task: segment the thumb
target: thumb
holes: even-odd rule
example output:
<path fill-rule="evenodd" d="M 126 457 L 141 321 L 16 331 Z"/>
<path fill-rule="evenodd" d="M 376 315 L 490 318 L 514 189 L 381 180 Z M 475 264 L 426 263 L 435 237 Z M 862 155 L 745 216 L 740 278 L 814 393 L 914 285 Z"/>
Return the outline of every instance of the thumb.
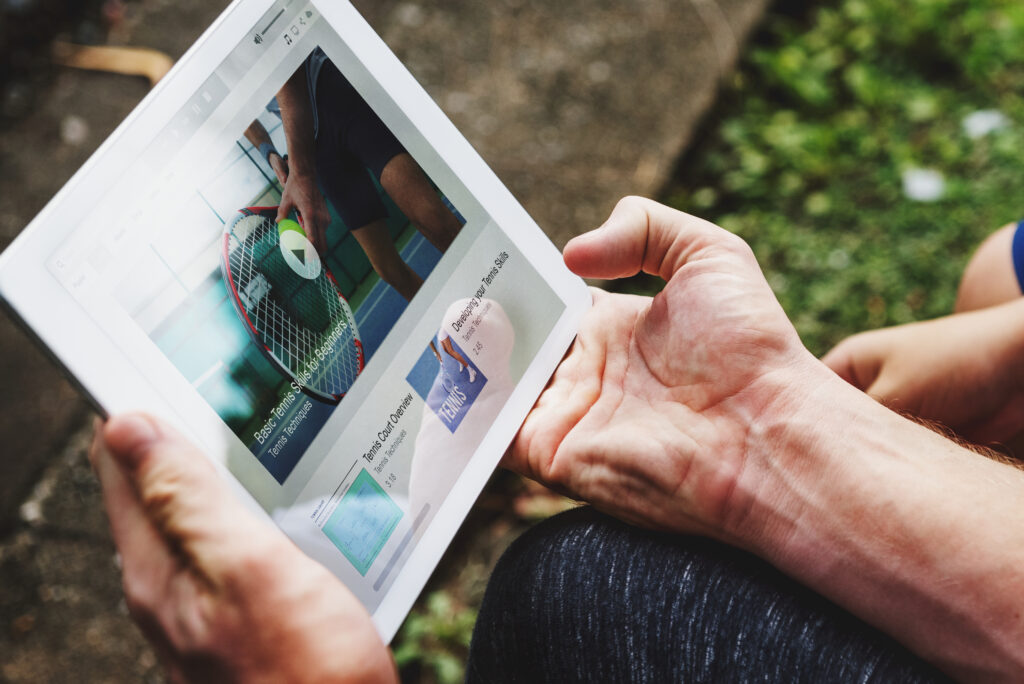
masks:
<path fill-rule="evenodd" d="M 196 563 L 215 563 L 218 557 L 229 563 L 235 546 L 246 538 L 248 544 L 271 531 L 244 508 L 204 455 L 182 436 L 167 425 L 143 414 L 127 414 L 111 418 L 104 427 L 103 437 L 110 454 L 130 485 L 135 489 L 144 512 L 158 534 Z M 213 576 L 219 568 L 205 567 L 206 574 Z"/>
<path fill-rule="evenodd" d="M 569 269 L 581 276 L 606 279 L 629 277 L 642 271 L 667 280 L 701 249 L 728 241 L 739 241 L 737 237 L 710 223 L 644 198 L 628 197 L 619 202 L 608 219 L 600 228 L 573 239 L 565 246 L 564 259 Z"/>
<path fill-rule="evenodd" d="M 289 197 L 282 197 L 281 204 L 279 205 L 276 218 L 274 223 L 280 223 L 282 220 L 287 219 L 291 211 L 296 208 L 295 204 Z"/>

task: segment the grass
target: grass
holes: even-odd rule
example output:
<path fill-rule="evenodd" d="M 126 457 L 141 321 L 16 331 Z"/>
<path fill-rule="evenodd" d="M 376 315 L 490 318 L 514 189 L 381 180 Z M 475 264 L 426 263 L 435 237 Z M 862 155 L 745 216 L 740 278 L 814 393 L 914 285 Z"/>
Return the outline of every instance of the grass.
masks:
<path fill-rule="evenodd" d="M 706 124 L 700 143 L 687 153 L 662 200 L 682 210 L 701 215 L 744 237 L 751 244 L 772 286 L 808 346 L 819 354 L 852 332 L 943 315 L 951 310 L 959 277 L 973 249 L 988 233 L 1024 215 L 1019 191 L 1024 174 L 1024 4 L 1002 0 L 840 0 L 804 12 L 781 3 L 771 13 Z M 916 167 L 938 171 L 946 181 L 945 195 L 935 202 L 912 201 L 903 194 L 903 173 Z M 973 140 L 964 130 L 964 118 L 980 110 L 999 110 L 1008 120 L 1004 128 Z M 634 281 L 630 289 L 651 291 L 650 282 Z"/>
<path fill-rule="evenodd" d="M 752 246 L 772 286 L 808 347 L 819 355 L 847 335 L 865 329 L 935 317 L 950 312 L 961 272 L 975 246 L 994 229 L 1024 216 L 1020 190 L 1024 172 L 1024 6 L 1017 0 L 835 0 L 814 5 L 784 0 L 774 6 L 704 126 L 661 199 L 677 208 L 708 218 L 744 237 Z M 466 591 L 464 579 L 432 582 L 395 641 L 395 655 L 408 679 L 442 682 L 462 682 L 463 664 L 480 590 Z M 916 167 L 938 171 L 945 178 L 945 193 L 937 202 L 916 202 L 904 196 L 903 173 Z M 973 140 L 964 130 L 964 118 L 980 110 L 999 110 L 1007 119 L 1006 127 Z M 486 530 L 511 523 L 499 517 L 472 531 L 474 544 L 482 548 L 495 536 Z M 621 285 L 623 290 L 651 294 L 661 287 L 653 278 L 634 278 Z"/>

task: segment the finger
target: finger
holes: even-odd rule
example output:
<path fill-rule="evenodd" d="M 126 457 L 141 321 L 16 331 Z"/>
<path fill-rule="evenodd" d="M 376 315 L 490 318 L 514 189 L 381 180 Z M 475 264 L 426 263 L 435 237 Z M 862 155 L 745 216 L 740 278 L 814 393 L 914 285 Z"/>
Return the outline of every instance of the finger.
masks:
<path fill-rule="evenodd" d="M 593 290 L 594 305 L 581 322 L 579 333 L 521 428 L 502 462 L 503 467 L 551 486 L 557 486 L 550 479 L 555 454 L 564 444 L 565 438 L 580 422 L 600 397 L 606 364 L 608 359 L 608 338 L 615 338 L 620 328 L 627 328 L 635 322 L 636 312 L 614 307 L 615 297 L 599 290 Z"/>
<path fill-rule="evenodd" d="M 608 279 L 629 277 L 641 271 L 668 279 L 701 249 L 715 245 L 723 245 L 740 239 L 710 223 L 647 199 L 628 197 L 619 202 L 608 219 L 600 228 L 573 239 L 566 245 L 564 256 L 567 266 L 579 276 Z"/>
<path fill-rule="evenodd" d="M 880 374 L 882 363 L 881 358 L 862 342 L 863 338 L 859 338 L 855 336 L 842 341 L 822 358 L 822 362 L 848 383 L 865 392 L 874 385 Z"/>
<path fill-rule="evenodd" d="M 285 159 L 279 157 L 274 165 L 274 170 L 277 177 L 282 186 L 286 184 L 288 176 L 288 165 Z"/>
<path fill-rule="evenodd" d="M 120 555 L 124 592 L 130 612 L 146 636 L 156 648 L 163 662 L 172 663 L 173 648 L 158 616 L 167 608 L 166 590 L 180 566 L 178 559 L 151 523 L 138 498 L 136 491 L 113 458 L 103 437 L 102 426 L 97 420 L 98 426 L 90 453 L 90 459 L 101 485 L 103 499 L 114 541 Z"/>
<path fill-rule="evenodd" d="M 853 356 L 848 350 L 848 345 L 843 342 L 834 347 L 821 358 L 822 363 L 823 363 L 848 383 L 856 386 L 853 364 Z M 865 389 L 863 386 L 858 389 Z"/>
<path fill-rule="evenodd" d="M 315 209 L 315 205 L 310 205 L 306 199 L 302 200 L 301 205 L 297 202 L 296 207 L 297 220 L 302 227 L 304 233 L 317 251 L 322 254 L 323 252 L 320 243 L 320 235 L 322 231 L 319 220 L 319 215 Z"/>
<path fill-rule="evenodd" d="M 275 221 L 277 223 L 288 218 L 290 214 L 293 210 L 298 210 L 298 207 L 292 197 L 292 193 L 286 185 L 284 192 L 283 192 Z"/>
<path fill-rule="evenodd" d="M 276 543 L 279 533 L 259 521 L 241 506 L 205 457 L 177 432 L 147 416 L 130 414 L 110 419 L 105 427 L 104 437 L 113 458 L 134 490 L 149 522 L 173 552 L 177 552 L 183 562 L 215 584 L 235 559 L 248 554 L 262 541 Z"/>
<path fill-rule="evenodd" d="M 123 569 L 131 569 L 147 576 L 157 575 L 166 578 L 175 566 L 173 557 L 145 513 L 134 489 L 115 461 L 103 436 L 101 424 L 95 435 L 89 456 L 100 483 L 104 505 L 109 521 L 114 541 L 121 555 Z"/>

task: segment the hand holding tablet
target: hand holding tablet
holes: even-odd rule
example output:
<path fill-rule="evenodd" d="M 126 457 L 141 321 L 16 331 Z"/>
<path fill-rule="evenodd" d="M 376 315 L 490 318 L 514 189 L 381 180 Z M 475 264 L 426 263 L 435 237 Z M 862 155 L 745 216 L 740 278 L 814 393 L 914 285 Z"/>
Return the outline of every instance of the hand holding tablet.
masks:
<path fill-rule="evenodd" d="M 237 0 L 0 258 L 0 298 L 31 329 L 104 415 L 141 410 L 176 428 L 210 459 L 230 490 L 256 517 L 278 525 L 304 553 L 330 570 L 365 607 L 384 640 L 391 638 L 573 337 L 591 296 L 536 225 L 348 2 L 304 3 L 294 0 Z"/>
<path fill-rule="evenodd" d="M 206 460 L 173 429 L 146 416 L 127 413 L 99 427 L 89 456 L 101 484 L 114 539 L 120 551 L 128 609 L 153 643 L 171 677 L 182 681 L 251 680 L 283 681 L 396 681 L 394 666 L 364 607 L 339 581 L 307 557 L 277 530 L 258 521 L 236 501 Z"/>

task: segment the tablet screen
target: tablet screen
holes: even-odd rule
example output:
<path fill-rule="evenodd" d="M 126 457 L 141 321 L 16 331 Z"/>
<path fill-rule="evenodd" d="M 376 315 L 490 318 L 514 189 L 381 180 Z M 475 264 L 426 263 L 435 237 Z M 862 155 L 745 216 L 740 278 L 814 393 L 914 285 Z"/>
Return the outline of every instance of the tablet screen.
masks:
<path fill-rule="evenodd" d="M 446 543 L 572 336 L 568 299 L 542 271 L 555 262 L 531 222 L 511 226 L 494 212 L 511 198 L 478 159 L 411 79 L 383 47 L 348 4 L 277 1 L 251 22 L 253 2 L 240 3 L 251 15 L 244 31 L 230 17 L 204 39 L 220 41 L 219 52 L 202 44 L 192 63 L 217 52 L 217 62 L 177 77 L 97 162 L 104 175 L 102 190 L 56 209 L 76 212 L 74 229 L 65 231 L 46 254 L 45 268 L 95 325 L 268 513 L 304 550 L 340 576 L 372 612 L 378 608 L 449 500 L 461 498 L 434 533 Z M 465 496 L 453 490 L 490 439 L 490 451 L 467 481 Z M 433 564 L 406 574 L 417 592 Z M 444 544 L 418 554 L 436 563 Z"/>

